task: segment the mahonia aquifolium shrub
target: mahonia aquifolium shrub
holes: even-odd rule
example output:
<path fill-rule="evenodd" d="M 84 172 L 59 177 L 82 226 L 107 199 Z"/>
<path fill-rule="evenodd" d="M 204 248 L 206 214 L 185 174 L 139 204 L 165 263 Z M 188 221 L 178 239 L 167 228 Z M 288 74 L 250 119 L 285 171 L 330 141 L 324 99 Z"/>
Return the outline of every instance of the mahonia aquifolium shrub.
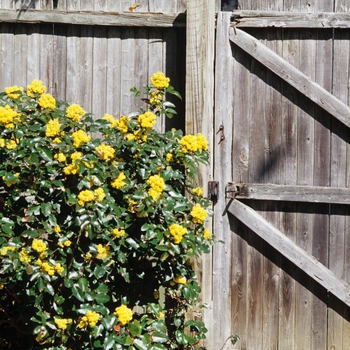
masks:
<path fill-rule="evenodd" d="M 26 89 L 16 86 L 8 87 L 0 95 L 0 286 L 0 348 L 20 349 L 195 349 L 207 331 L 202 321 L 187 320 L 186 311 L 193 306 L 197 306 L 200 289 L 193 268 L 192 258 L 208 252 L 215 239 L 204 225 L 211 213 L 208 201 L 194 179 L 198 164 L 208 162 L 208 143 L 202 134 L 183 136 L 182 131 L 173 129 L 163 134 L 153 129 L 157 118 L 162 115 L 173 116 L 176 112 L 173 104 L 165 100 L 166 92 L 179 96 L 162 72 L 152 75 L 150 85 L 144 86 L 145 107 L 132 117 L 122 116 L 118 119 L 106 113 L 100 120 L 95 120 L 78 105 L 58 101 L 47 92 L 41 81 L 35 79 Z M 133 88 L 134 95 L 139 96 L 141 92 Z"/>

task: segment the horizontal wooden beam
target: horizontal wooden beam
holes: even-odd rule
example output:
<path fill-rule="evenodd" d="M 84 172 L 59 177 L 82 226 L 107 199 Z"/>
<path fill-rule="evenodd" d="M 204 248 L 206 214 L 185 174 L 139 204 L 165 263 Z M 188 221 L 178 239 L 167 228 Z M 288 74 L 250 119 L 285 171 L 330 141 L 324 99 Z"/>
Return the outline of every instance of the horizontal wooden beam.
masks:
<path fill-rule="evenodd" d="M 118 26 L 167 27 L 186 27 L 186 17 L 184 13 L 151 13 L 129 12 L 105 12 L 83 11 L 31 10 L 20 11 L 16 10 L 0 9 L 0 22 L 9 23 L 52 23 L 63 24 L 86 25 L 111 26 Z"/>
<path fill-rule="evenodd" d="M 305 186 L 295 185 L 291 186 L 285 185 L 245 183 L 229 183 L 226 188 L 226 197 L 229 198 L 245 199 L 260 200 L 281 201 L 306 202 L 317 203 L 348 204 L 350 204 L 350 188 L 327 187 L 315 186 Z"/>
<path fill-rule="evenodd" d="M 254 210 L 237 200 L 232 200 L 227 209 L 227 211 L 234 216 L 290 261 L 298 267 L 327 290 L 342 301 L 348 306 L 350 306 L 350 286 L 346 282 L 339 278 L 331 271 L 322 264 L 314 257 L 298 246 L 289 238 L 268 222 Z"/>
<path fill-rule="evenodd" d="M 233 12 L 233 19 L 238 28 L 257 27 L 303 28 L 350 28 L 350 13 L 333 13 L 329 12 L 315 13 L 304 13 L 273 11 L 254 11 L 238 10 Z"/>
<path fill-rule="evenodd" d="M 314 102 L 348 127 L 350 127 L 350 107 L 337 98 L 312 80 L 280 56 L 263 44 L 258 40 L 244 31 L 237 28 L 230 28 L 230 40 L 245 51 L 262 64 Z"/>

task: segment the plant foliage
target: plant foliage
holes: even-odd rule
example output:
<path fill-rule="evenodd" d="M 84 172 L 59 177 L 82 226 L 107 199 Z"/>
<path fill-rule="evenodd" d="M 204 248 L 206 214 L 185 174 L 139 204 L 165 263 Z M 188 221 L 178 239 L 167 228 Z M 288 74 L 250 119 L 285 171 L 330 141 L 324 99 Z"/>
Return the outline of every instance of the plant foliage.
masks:
<path fill-rule="evenodd" d="M 207 331 L 203 322 L 186 319 L 187 308 L 197 305 L 200 288 L 193 269 L 192 258 L 208 252 L 215 239 L 205 227 L 205 222 L 210 214 L 209 203 L 194 180 L 198 164 L 208 161 L 208 144 L 203 135 L 183 135 L 181 130 L 171 130 L 163 134 L 153 129 L 157 118 L 163 115 L 171 117 L 176 113 L 174 105 L 165 99 L 166 92 L 179 96 L 163 73 L 157 72 L 151 78 L 151 83 L 143 88 L 145 107 L 133 116 L 121 116 L 118 120 L 108 114 L 95 121 L 80 105 L 58 101 L 47 92 L 41 81 L 35 80 L 26 89 L 16 86 L 8 87 L 0 95 L 0 292 L 0 348 L 23 349 L 124 349 L 132 350 L 195 349 L 200 339 L 204 339 Z M 135 96 L 142 93 L 134 88 Z"/>

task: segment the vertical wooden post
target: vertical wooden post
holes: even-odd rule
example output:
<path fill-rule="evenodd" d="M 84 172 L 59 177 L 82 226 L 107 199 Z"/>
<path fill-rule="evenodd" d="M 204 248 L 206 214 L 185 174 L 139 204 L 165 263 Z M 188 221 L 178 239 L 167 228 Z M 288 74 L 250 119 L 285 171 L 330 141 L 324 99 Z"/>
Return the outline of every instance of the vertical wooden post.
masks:
<path fill-rule="evenodd" d="M 186 101 L 185 110 L 185 130 L 186 134 L 196 134 L 200 132 L 208 139 L 209 145 L 209 150 L 212 158 L 213 152 L 213 125 L 214 77 L 214 55 L 215 21 L 215 7 L 218 0 L 187 0 L 187 7 L 186 48 L 186 90 L 185 97 Z M 200 283 L 202 287 L 201 302 L 206 304 L 210 307 L 201 312 L 203 320 L 208 328 L 208 333 L 205 345 L 208 349 L 212 349 L 212 340 L 214 336 L 211 327 L 212 315 L 211 301 L 212 303 L 212 260 L 211 254 L 205 256 L 200 260 L 196 262 L 196 272 Z M 198 182 L 206 192 L 208 180 L 212 180 L 212 166 L 213 162 L 210 159 L 210 166 L 206 167 L 204 166 L 200 167 L 198 174 Z M 209 229 L 211 228 L 211 223 L 208 223 Z"/>

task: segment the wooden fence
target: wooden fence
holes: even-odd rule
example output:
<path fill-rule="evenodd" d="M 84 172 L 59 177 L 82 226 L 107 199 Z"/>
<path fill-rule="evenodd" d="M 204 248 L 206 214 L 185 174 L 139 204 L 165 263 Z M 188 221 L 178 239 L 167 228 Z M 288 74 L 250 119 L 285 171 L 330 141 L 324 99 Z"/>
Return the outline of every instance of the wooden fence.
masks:
<path fill-rule="evenodd" d="M 350 349 L 350 291 L 349 258 L 350 238 L 348 201 L 349 173 L 349 125 L 350 120 L 349 93 L 349 3 L 344 1 L 328 2 L 281 1 L 273 2 L 242 2 L 234 14 L 218 13 L 216 41 L 215 100 L 214 178 L 226 191 L 215 207 L 214 227 L 216 235 L 226 243 L 214 246 L 213 261 L 213 319 L 217 337 L 212 349 L 219 349 L 229 330 L 242 338 L 234 349 Z"/>
<path fill-rule="evenodd" d="M 210 330 L 205 345 L 207 350 L 261 350 L 278 349 L 295 350 L 350 349 L 350 317 L 349 264 L 350 240 L 348 199 L 350 179 L 348 168 L 350 150 L 349 115 L 350 20 L 348 0 L 276 0 L 221 1 L 217 0 L 139 0 L 140 6 L 134 8 L 135 1 L 123 0 L 0 0 L 0 88 L 16 84 L 25 86 L 33 79 L 41 79 L 54 96 L 72 103 L 78 103 L 98 117 L 106 113 L 117 115 L 132 113 L 140 106 L 128 89 L 133 86 L 141 87 L 155 71 L 162 70 L 171 78 L 172 83 L 185 98 L 184 102 L 176 101 L 180 115 L 174 126 L 184 128 L 188 133 L 203 132 L 210 141 L 211 167 L 201 168 L 199 179 L 205 188 L 209 181 L 217 182 L 220 190 L 211 225 L 214 234 L 225 243 L 215 244 L 212 254 L 198 262 L 198 272 L 203 288 L 202 301 L 209 306 L 201 315 Z M 235 345 L 225 342 L 228 337 L 236 334 L 241 338 Z M 163 121 L 157 126 L 161 129 L 173 126 Z M 220 12 L 220 8 L 230 9 L 233 3 L 233 12 Z"/>

